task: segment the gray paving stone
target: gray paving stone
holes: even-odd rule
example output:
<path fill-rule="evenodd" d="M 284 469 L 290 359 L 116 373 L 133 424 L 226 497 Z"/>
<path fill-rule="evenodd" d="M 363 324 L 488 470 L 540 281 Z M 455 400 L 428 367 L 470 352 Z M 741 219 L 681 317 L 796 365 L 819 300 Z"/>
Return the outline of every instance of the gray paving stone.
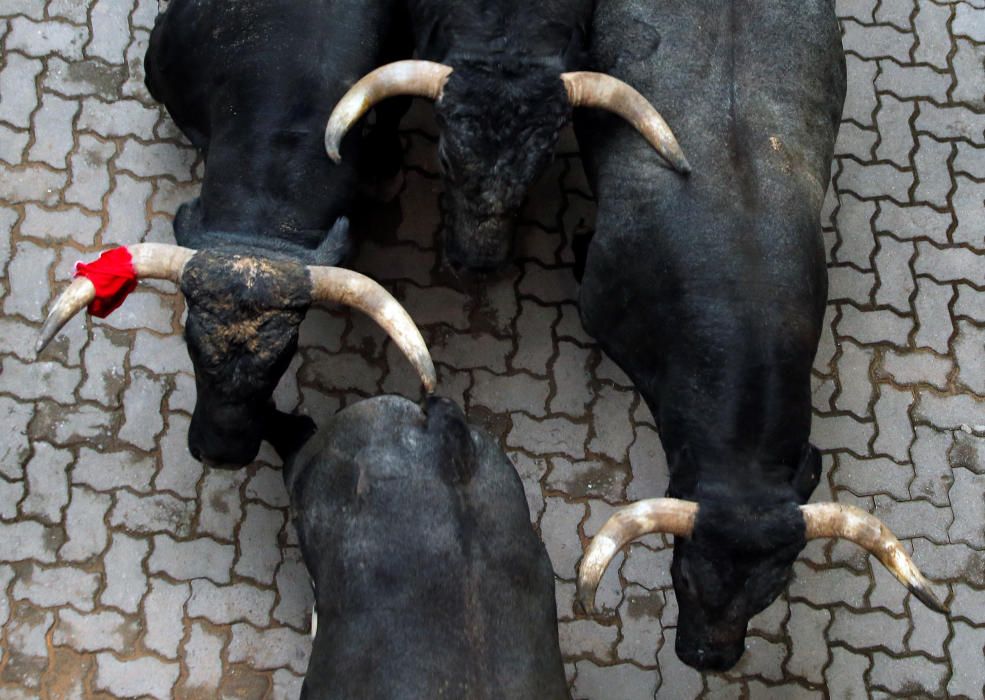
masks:
<path fill-rule="evenodd" d="M 314 603 L 314 595 L 308 574 L 298 548 L 289 548 L 284 553 L 284 559 L 278 569 L 275 581 L 278 593 L 278 602 L 272 613 L 274 619 L 301 632 L 309 632 L 308 616 Z"/>
<path fill-rule="evenodd" d="M 874 272 L 861 272 L 850 265 L 829 267 L 829 301 L 849 300 L 862 305 L 867 305 L 871 303 L 873 290 L 877 283 L 877 278 Z"/>
<path fill-rule="evenodd" d="M 630 409 L 636 397 L 634 393 L 605 386 L 598 392 L 596 402 L 592 407 L 593 421 L 596 433 L 589 443 L 588 449 L 595 453 L 606 456 L 618 462 L 624 462 L 627 456 L 627 450 L 636 438 L 631 421 Z"/>
<path fill-rule="evenodd" d="M 159 442 L 162 465 L 155 478 L 154 485 L 157 490 L 172 492 L 183 498 L 192 499 L 197 498 L 197 486 L 203 474 L 203 465 L 192 457 L 188 448 L 188 432 L 191 420 L 181 414 L 170 414 L 168 418 L 168 424 Z"/>
<path fill-rule="evenodd" d="M 952 186 L 948 162 L 955 148 L 949 143 L 942 143 L 928 136 L 919 136 L 917 149 L 913 160 L 918 182 L 915 191 L 915 201 L 927 202 L 940 207 L 947 207 L 947 198 Z M 940 242 L 944 241 L 940 238 L 947 230 L 936 229 L 927 232 L 930 236 Z"/>
<path fill-rule="evenodd" d="M 110 523 L 115 527 L 121 527 L 138 534 L 149 534 L 167 532 L 183 538 L 191 533 L 195 510 L 194 501 L 180 499 L 168 493 L 154 493 L 146 496 L 133 494 L 125 490 L 121 490 L 116 493 L 115 504 L 110 515 Z"/>
<path fill-rule="evenodd" d="M 33 57 L 44 57 L 50 54 L 57 54 L 63 58 L 71 60 L 78 60 L 82 58 L 82 48 L 88 38 L 89 33 L 87 28 L 61 22 L 35 22 L 23 17 L 14 17 L 10 22 L 10 31 L 6 39 L 7 50 L 17 50 Z"/>
<path fill-rule="evenodd" d="M 214 692 L 221 682 L 223 671 L 221 654 L 223 649 L 224 640 L 208 630 L 204 625 L 198 622 L 190 624 L 191 632 L 183 647 L 183 657 L 189 673 L 184 680 L 185 687 L 191 689 L 195 688 L 210 692 Z"/>
<path fill-rule="evenodd" d="M 8 267 L 8 279 L 10 292 L 4 302 L 4 311 L 8 314 L 19 314 L 32 321 L 44 321 L 44 308 L 51 296 L 46 275 L 54 260 L 54 251 L 36 245 L 26 241 L 15 244 L 13 258 Z"/>
<path fill-rule="evenodd" d="M 135 329 L 147 329 L 162 333 L 170 332 L 172 329 L 173 303 L 169 298 L 153 292 L 138 289 L 127 298 L 126 302 L 109 317 L 95 322 L 96 327 L 102 324 L 109 328 L 124 330 Z"/>
<path fill-rule="evenodd" d="M 874 260 L 879 279 L 879 283 L 875 295 L 876 304 L 889 306 L 902 313 L 908 313 L 910 309 L 910 299 L 916 287 L 910 264 L 915 255 L 914 245 L 909 242 L 900 242 L 888 236 L 878 236 L 879 246 Z"/>
<path fill-rule="evenodd" d="M 192 617 L 203 617 L 215 624 L 220 625 L 244 621 L 263 627 L 268 626 L 275 599 L 275 592 L 261 589 L 246 583 L 218 586 L 206 580 L 196 580 L 191 582 L 191 596 L 188 602 L 188 614 Z"/>
<path fill-rule="evenodd" d="M 914 336 L 914 342 L 919 347 L 929 348 L 944 355 L 948 352 L 949 341 L 953 332 L 953 323 L 947 311 L 954 296 L 954 291 L 952 287 L 938 284 L 925 278 L 920 278 L 917 282 L 918 291 L 914 303 L 914 307 L 919 325 Z"/>
<path fill-rule="evenodd" d="M 79 456 L 72 472 L 72 484 L 85 484 L 98 491 L 106 491 L 117 488 L 129 487 L 139 492 L 148 492 L 155 469 L 152 459 L 129 452 L 119 452 L 101 453 L 84 447 L 79 450 Z"/>
<path fill-rule="evenodd" d="M 964 542 L 977 549 L 985 549 L 985 475 L 975 474 L 965 469 L 954 469 L 953 474 L 953 484 L 950 491 L 950 503 L 955 517 L 948 530 L 949 542 Z"/>
<path fill-rule="evenodd" d="M 736 678 L 748 676 L 764 678 L 773 682 L 782 681 L 784 677 L 783 664 L 787 654 L 786 645 L 753 635 L 748 635 L 746 639 L 746 651 L 737 664 L 728 674 L 731 678 Z"/>
<path fill-rule="evenodd" d="M 847 340 L 841 343 L 841 353 L 836 362 L 840 385 L 840 390 L 834 401 L 835 406 L 838 410 L 850 412 L 863 419 L 872 416 L 870 406 L 873 396 L 873 387 L 870 380 L 871 367 L 875 356 L 875 351 Z"/>
<path fill-rule="evenodd" d="M 541 454 L 558 453 L 582 459 L 585 455 L 585 445 L 588 435 L 588 427 L 583 424 L 575 423 L 565 418 L 551 418 L 537 421 L 523 414 L 515 413 L 512 416 L 513 427 L 507 438 L 507 445 L 511 447 L 525 447 Z"/>
<path fill-rule="evenodd" d="M 280 512 L 255 503 L 251 503 L 246 506 L 245 516 L 239 531 L 239 555 L 233 570 L 239 575 L 267 584 L 273 583 L 276 570 L 282 559 L 277 537 L 284 524 L 284 515 Z"/>
<path fill-rule="evenodd" d="M 908 596 L 908 602 L 909 616 L 912 623 L 912 630 L 907 640 L 907 645 L 910 650 L 925 653 L 936 659 L 945 659 L 945 643 L 950 635 L 951 631 L 947 618 L 932 610 L 916 600 L 914 596 Z"/>
<path fill-rule="evenodd" d="M 90 210 L 98 211 L 102 208 L 103 198 L 111 188 L 110 174 L 107 165 L 116 152 L 115 145 L 86 134 L 79 134 L 77 150 L 69 158 L 70 167 L 73 174 L 72 182 L 66 189 L 64 195 L 65 201 L 81 205 Z M 77 240 L 75 233 L 67 233 Z"/>
<path fill-rule="evenodd" d="M 587 657 L 603 663 L 615 661 L 614 647 L 620 632 L 616 626 L 604 626 L 593 620 L 584 619 L 561 622 L 559 626 L 559 640 L 562 653 L 569 656 Z"/>
<path fill-rule="evenodd" d="M 969 426 L 981 432 L 980 428 L 985 425 L 985 401 L 967 395 L 945 396 L 939 396 L 928 393 L 922 393 L 914 409 L 913 415 L 916 420 L 921 420 L 932 424 L 940 428 L 958 429 Z"/>
<path fill-rule="evenodd" d="M 180 674 L 180 666 L 176 663 L 166 663 L 148 656 L 122 661 L 109 653 L 101 653 L 96 656 L 96 672 L 94 683 L 96 688 L 108 691 L 122 697 L 150 696 L 159 700 L 168 700 L 171 696 L 171 691 Z"/>
<path fill-rule="evenodd" d="M 92 28 L 92 39 L 86 47 L 86 55 L 101 58 L 110 63 L 122 63 L 126 47 L 129 42 L 129 30 L 128 26 L 129 16 L 133 8 L 133 0 L 96 0 L 90 11 L 90 24 Z"/>
<path fill-rule="evenodd" d="M 532 522 L 538 522 L 545 506 L 544 498 L 540 482 L 548 468 L 548 461 L 544 458 L 534 459 L 520 452 L 509 452 L 509 456 L 515 467 L 523 485 Z"/>
<path fill-rule="evenodd" d="M 972 589 L 966 586 L 957 586 L 951 604 L 952 618 L 962 618 L 978 626 L 985 624 L 985 591 Z"/>
<path fill-rule="evenodd" d="M 116 612 L 106 610 L 85 614 L 67 608 L 59 611 L 59 621 L 55 628 L 52 639 L 55 645 L 66 645 L 79 652 L 114 651 L 124 654 L 131 647 L 137 635 L 136 625 Z"/>
<path fill-rule="evenodd" d="M 648 589 L 669 589 L 673 586 L 670 570 L 673 550 L 669 548 L 656 551 L 641 545 L 634 545 L 629 548 L 622 571 L 622 575 L 626 580 L 640 585 Z"/>
<path fill-rule="evenodd" d="M 913 102 L 900 100 L 890 94 L 882 94 L 878 97 L 880 105 L 875 117 L 877 127 L 882 137 L 876 149 L 875 154 L 877 159 L 891 162 L 903 168 L 909 167 L 911 154 L 915 147 L 915 140 L 909 126 L 915 107 Z M 892 64 L 892 61 L 884 61 L 883 64 Z"/>
<path fill-rule="evenodd" d="M 159 117 L 158 110 L 146 106 L 133 99 L 126 99 L 109 102 L 91 97 L 82 101 L 82 107 L 77 126 L 80 130 L 89 131 L 107 138 L 134 136 L 144 139 L 154 138 L 153 129 Z"/>
<path fill-rule="evenodd" d="M 35 135 L 35 141 L 29 152 L 29 159 L 43 162 L 55 168 L 64 168 L 67 163 L 67 157 L 74 145 L 73 122 L 79 110 L 79 102 L 72 100 L 67 100 L 52 94 L 44 94 L 40 109 L 33 114 L 32 129 Z"/>
<path fill-rule="evenodd" d="M 822 416 L 815 414 L 812 421 L 811 442 L 820 450 L 837 449 L 846 449 L 858 455 L 864 455 L 868 453 L 868 445 L 874 434 L 874 422 L 861 422 L 848 416 Z"/>
<path fill-rule="evenodd" d="M 483 406 L 496 413 L 505 413 L 520 411 L 535 416 L 544 416 L 546 412 L 546 403 L 551 388 L 549 383 L 521 373 L 510 375 L 496 375 L 478 369 L 474 374 L 475 381 L 471 391 L 472 404 Z"/>
<path fill-rule="evenodd" d="M 858 608 L 863 607 L 863 598 L 870 582 L 867 577 L 854 574 L 851 570 L 844 568 L 813 570 L 798 561 L 794 566 L 794 577 L 788 587 L 788 595 L 792 601 L 802 600 L 816 606 L 826 606 L 834 604 L 843 604 Z"/>
<path fill-rule="evenodd" d="M 888 310 L 881 310 L 863 311 L 849 304 L 841 306 L 842 316 L 837 325 L 837 333 L 844 336 L 849 337 L 863 344 L 869 344 L 888 343 L 903 347 L 907 346 L 909 334 L 913 327 L 913 320 Z"/>
<path fill-rule="evenodd" d="M 954 434 L 954 444 L 947 457 L 952 467 L 967 469 L 977 474 L 985 474 L 985 439 L 969 434 L 962 430 Z"/>
<path fill-rule="evenodd" d="M 952 202 L 958 223 L 952 234 L 953 241 L 957 244 L 967 244 L 980 251 L 985 250 L 985 234 L 980 227 L 976 227 L 972 222 L 985 216 L 985 183 L 975 182 L 965 177 L 959 175 L 954 178 L 957 185 L 952 197 Z"/>
<path fill-rule="evenodd" d="M 230 545 L 225 545 L 205 537 L 187 541 L 177 541 L 167 534 L 154 536 L 152 553 L 147 563 L 148 570 L 152 573 L 164 573 L 179 581 L 204 578 L 220 584 L 228 583 L 235 553 L 235 549 Z"/>
<path fill-rule="evenodd" d="M 235 529 L 242 515 L 242 505 L 239 492 L 240 485 L 245 481 L 247 474 L 241 470 L 232 471 L 212 469 L 206 469 L 201 485 L 200 511 L 197 526 L 197 533 L 211 535 L 220 540 L 231 541 L 234 536 Z"/>
<path fill-rule="evenodd" d="M 914 19 L 914 26 L 919 42 L 913 53 L 915 61 L 923 63 L 928 63 L 938 68 L 947 68 L 947 56 L 951 48 L 951 40 L 947 27 L 947 23 L 950 18 L 950 12 L 948 8 L 928 1 L 922 0 L 918 5 L 918 12 Z"/>
<path fill-rule="evenodd" d="M 227 648 L 227 655 L 231 662 L 249 662 L 255 669 L 266 670 L 288 667 L 298 673 L 304 673 L 307 667 L 309 650 L 306 645 L 299 644 L 305 637 L 287 628 L 276 628 L 260 631 L 248 624 L 240 623 L 232 626 L 231 640 Z"/>
<path fill-rule="evenodd" d="M 517 349 L 511 360 L 512 368 L 527 370 L 538 375 L 547 375 L 548 362 L 554 353 L 550 341 L 551 336 L 550 329 L 558 320 L 558 312 L 556 308 L 546 307 L 530 300 L 522 300 L 521 309 L 516 324 Z"/>
<path fill-rule="evenodd" d="M 24 497 L 26 492 L 26 485 L 23 480 L 13 481 L 0 477 L 0 518 L 7 520 L 12 520 L 17 519 L 19 504 Z"/>
<path fill-rule="evenodd" d="M 909 413 L 914 401 L 914 395 L 907 391 L 899 391 L 888 385 L 881 385 L 874 409 L 877 426 L 877 434 L 872 447 L 877 454 L 886 454 L 900 462 L 908 460 L 910 447 L 915 437 Z"/>
<path fill-rule="evenodd" d="M 842 169 L 837 181 L 839 189 L 849 190 L 865 198 L 887 197 L 898 203 L 906 203 L 908 199 L 908 192 L 913 183 L 913 174 L 900 170 L 889 164 L 862 164 L 847 158 L 842 163 Z"/>
<path fill-rule="evenodd" d="M 943 691 L 947 673 L 947 667 L 929 660 L 921 656 L 914 656 L 898 658 L 892 657 L 882 652 L 872 653 L 873 664 L 869 678 L 871 684 L 896 694 L 911 693 L 937 695 Z"/>
<path fill-rule="evenodd" d="M 43 62 L 15 53 L 9 53 L 6 57 L 5 65 L 0 75 L 0 119 L 16 127 L 25 128 L 30 127 L 30 117 L 38 103 L 36 88 L 36 81 L 43 69 Z M 13 47 L 8 45 L 8 50 Z"/>
<path fill-rule="evenodd" d="M 950 696 L 978 697 L 985 693 L 985 667 L 979 662 L 985 652 L 985 630 L 973 628 L 958 621 L 954 626 L 954 635 L 948 645 L 948 651 L 954 662 L 954 672 L 947 685 L 947 691 Z"/>
<path fill-rule="evenodd" d="M 627 700 L 641 700 L 654 697 L 661 680 L 660 673 L 655 670 L 643 670 L 629 664 L 622 664 L 615 666 L 599 666 L 591 661 L 586 660 L 577 662 L 577 675 L 573 690 L 573 697 L 577 699 L 586 698 L 618 697 Z"/>
<path fill-rule="evenodd" d="M 947 531 L 955 516 L 949 508 L 938 508 L 928 501 L 916 500 L 899 502 L 882 495 L 874 497 L 875 505 L 875 513 L 898 538 L 905 539 L 921 536 L 943 544 L 948 542 Z"/>
<path fill-rule="evenodd" d="M 14 600 L 28 600 L 33 604 L 42 608 L 50 608 L 69 605 L 81 611 L 92 611 L 94 607 L 94 597 L 99 584 L 99 575 L 75 567 L 57 566 L 48 568 L 32 565 L 29 570 L 15 581 L 11 593 Z"/>
<path fill-rule="evenodd" d="M 953 369 L 954 364 L 950 357 L 944 357 L 928 352 L 902 352 L 890 348 L 882 357 L 882 372 L 892 378 L 895 383 L 905 385 L 928 384 L 938 389 L 943 390 L 947 388 L 949 375 Z"/>
<path fill-rule="evenodd" d="M 0 393 L 11 394 L 19 399 L 30 400 L 48 398 L 63 404 L 70 404 L 74 402 L 73 392 L 81 380 L 80 370 L 66 368 L 57 363 L 40 361 L 26 364 L 13 357 L 9 356 L 4 358 L 0 367 Z"/>
<path fill-rule="evenodd" d="M 23 467 L 30 454 L 30 445 L 27 434 L 27 426 L 33 414 L 33 408 L 28 404 L 22 404 L 5 397 L 0 397 L 0 423 L 6 428 L 0 432 L 0 473 L 12 479 L 21 479 L 23 475 Z"/>
<path fill-rule="evenodd" d="M 672 627 L 664 630 L 664 643 L 658 654 L 658 662 L 668 690 L 677 698 L 697 698 L 702 689 L 702 674 L 695 670 L 684 665 L 679 659 L 674 651 L 676 640 L 676 628 Z M 594 697 L 607 697 L 603 694 Z"/>
<path fill-rule="evenodd" d="M 896 654 L 905 653 L 904 640 L 909 630 L 909 625 L 907 619 L 898 619 L 880 611 L 874 611 L 863 613 L 856 613 L 839 606 L 834 609 L 830 628 L 827 636 L 830 641 L 844 643 L 853 650 L 860 651 L 869 649 L 884 648 Z"/>
<path fill-rule="evenodd" d="M 592 377 L 589 367 L 591 355 L 589 350 L 569 342 L 559 342 L 558 353 L 551 370 L 555 380 L 555 392 L 550 401 L 550 409 L 552 413 L 563 413 L 577 418 L 585 415 L 587 407 L 594 397 L 591 385 Z"/>
<path fill-rule="evenodd" d="M 877 107 L 877 100 L 874 88 L 874 83 L 878 70 L 878 63 L 874 61 L 867 61 L 849 53 L 846 57 L 846 64 L 849 78 L 843 116 L 843 120 L 851 120 L 864 127 L 874 126 L 873 115 Z"/>
<path fill-rule="evenodd" d="M 974 393 L 985 396 L 985 363 L 981 362 L 981 358 L 985 355 L 985 330 L 976 327 L 967 322 L 959 322 L 958 327 L 959 332 L 953 346 L 955 358 L 959 368 L 957 379 Z"/>
<path fill-rule="evenodd" d="M 57 449 L 45 442 L 39 442 L 34 444 L 34 454 L 25 469 L 27 496 L 21 503 L 22 514 L 35 517 L 50 524 L 61 523 L 63 511 L 68 504 L 69 494 L 67 471 L 73 459 L 71 452 Z"/>
<path fill-rule="evenodd" d="M 575 579 L 575 565 L 582 555 L 582 550 L 577 528 L 585 514 L 584 504 L 576 503 L 570 504 L 559 498 L 547 498 L 545 509 L 540 525 L 540 531 L 555 571 L 559 577 L 571 580 Z"/>
<path fill-rule="evenodd" d="M 860 459 L 847 453 L 837 456 L 837 469 L 831 473 L 832 483 L 837 487 L 846 489 L 859 496 L 868 496 L 883 493 L 899 499 L 907 499 L 909 495 L 908 487 L 914 476 L 913 466 L 901 465 L 887 458 Z"/>
<path fill-rule="evenodd" d="M 145 540 L 132 538 L 120 532 L 114 532 L 111 545 L 104 557 L 104 565 L 107 573 L 105 586 L 100 595 L 100 604 L 115 607 L 127 613 L 136 613 L 147 588 L 147 578 L 142 567 L 149 549 L 149 543 Z"/>
<path fill-rule="evenodd" d="M 150 589 L 144 599 L 144 645 L 168 659 L 178 659 L 178 647 L 184 634 L 184 626 L 175 623 L 182 618 L 185 604 L 191 591 L 187 583 L 179 584 L 171 584 L 163 579 L 155 578 L 150 581 Z"/>
<path fill-rule="evenodd" d="M 621 635 L 617 650 L 619 659 L 631 661 L 645 667 L 654 667 L 656 663 L 656 654 L 663 640 L 663 635 L 659 618 L 664 606 L 664 596 L 662 592 L 648 590 L 639 586 L 631 585 L 626 588 L 626 594 L 620 609 L 620 617 L 622 622 Z"/>
<path fill-rule="evenodd" d="M 71 489 L 71 499 L 65 514 L 65 528 L 67 539 L 58 552 L 58 558 L 67 561 L 85 561 L 103 552 L 108 542 L 107 528 L 104 519 L 112 503 L 111 497 L 107 494 L 101 494 L 83 486 L 76 486 Z"/>
<path fill-rule="evenodd" d="M 140 369 L 129 372 L 129 386 L 125 391 L 123 401 L 124 421 L 118 433 L 119 438 L 145 451 L 152 451 L 156 445 L 156 438 L 163 428 L 161 409 L 165 388 L 164 384 L 145 371 Z"/>
<path fill-rule="evenodd" d="M 979 114 L 963 106 L 954 106 L 938 107 L 930 103 L 922 102 L 919 107 L 918 113 L 914 124 L 918 133 L 925 133 L 940 138 L 958 138 L 967 140 L 976 145 L 985 145 L 985 115 Z"/>
<path fill-rule="evenodd" d="M 985 77 L 982 73 L 981 67 L 985 61 L 985 47 L 957 37 L 955 41 L 956 51 L 951 61 L 957 81 L 951 96 L 954 101 L 963 103 L 980 109 L 985 106 Z"/>

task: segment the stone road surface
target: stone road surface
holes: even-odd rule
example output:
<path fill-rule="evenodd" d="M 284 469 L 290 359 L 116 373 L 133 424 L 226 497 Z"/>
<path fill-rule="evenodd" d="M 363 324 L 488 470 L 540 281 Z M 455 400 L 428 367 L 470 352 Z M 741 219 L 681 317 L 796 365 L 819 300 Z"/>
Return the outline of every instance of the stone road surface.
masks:
<path fill-rule="evenodd" d="M 848 53 L 849 93 L 824 222 L 831 263 L 831 302 L 814 374 L 815 442 L 824 452 L 824 480 L 815 497 L 853 503 L 878 514 L 912 547 L 917 562 L 946 592 L 954 613 L 950 622 L 929 612 L 852 545 L 815 542 L 804 552 L 787 593 L 754 621 L 745 658 L 732 673 L 703 675 L 682 666 L 673 653 L 676 614 L 667 543 L 652 537 L 619 558 L 600 590 L 607 614 L 596 621 L 572 611 L 575 569 L 584 543 L 619 503 L 662 493 L 668 477 L 652 419 L 627 381 L 582 331 L 576 311 L 570 240 L 592 222 L 593 205 L 570 134 L 530 199 L 518 264 L 481 287 L 450 278 L 435 262 L 435 235 L 441 225 L 433 127 L 425 104 L 406 119 L 406 182 L 399 199 L 358 223 L 364 242 L 356 265 L 393 289 L 423 327 L 441 373 L 441 388 L 499 436 L 523 476 L 533 516 L 556 568 L 560 635 L 575 698 L 983 697 L 985 664 L 985 0 L 843 0 L 837 3 Z M 271 454 L 236 474 L 202 468 L 184 448 L 195 388 L 181 337 L 183 301 L 167 283 L 147 285 L 106 322 L 76 319 L 40 362 L 33 362 L 33 341 L 52 294 L 65 287 L 74 261 L 114 244 L 171 240 L 174 208 L 195 194 L 202 162 L 143 88 L 141 64 L 157 0 L 0 0 L 0 268 L 3 272 L 0 329 L 0 698 L 295 697 L 307 662 L 310 592 L 287 515 L 278 466 Z M 379 391 L 417 394 L 416 381 L 390 343 L 364 317 L 313 310 L 302 329 L 303 349 L 277 394 L 280 405 L 319 417 Z"/>

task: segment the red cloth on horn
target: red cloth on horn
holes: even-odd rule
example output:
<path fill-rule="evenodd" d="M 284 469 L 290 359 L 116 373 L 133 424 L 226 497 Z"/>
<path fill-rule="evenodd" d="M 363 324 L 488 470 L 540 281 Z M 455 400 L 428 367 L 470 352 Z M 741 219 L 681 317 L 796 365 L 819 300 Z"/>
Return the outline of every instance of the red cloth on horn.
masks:
<path fill-rule="evenodd" d="M 132 262 L 131 254 L 126 247 L 119 247 L 105 252 L 96 260 L 90 263 L 77 262 L 75 266 L 75 277 L 85 277 L 93 283 L 97 295 L 88 308 L 89 314 L 101 318 L 105 318 L 123 303 L 126 298 L 137 286 L 137 277 Z"/>

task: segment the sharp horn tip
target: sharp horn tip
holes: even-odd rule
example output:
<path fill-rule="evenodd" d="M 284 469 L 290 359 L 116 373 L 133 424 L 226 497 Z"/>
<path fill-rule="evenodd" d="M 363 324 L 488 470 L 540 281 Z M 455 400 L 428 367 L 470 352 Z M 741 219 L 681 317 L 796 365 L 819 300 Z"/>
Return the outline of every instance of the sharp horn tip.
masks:
<path fill-rule="evenodd" d="M 692 173 L 692 169 L 690 164 L 687 159 L 682 155 L 679 161 L 676 166 L 677 171 L 682 175 L 687 176 Z"/>
<path fill-rule="evenodd" d="M 913 585 L 909 587 L 910 591 L 925 605 L 932 610 L 948 617 L 950 613 L 949 607 L 940 601 L 940 599 L 927 587 Z"/>

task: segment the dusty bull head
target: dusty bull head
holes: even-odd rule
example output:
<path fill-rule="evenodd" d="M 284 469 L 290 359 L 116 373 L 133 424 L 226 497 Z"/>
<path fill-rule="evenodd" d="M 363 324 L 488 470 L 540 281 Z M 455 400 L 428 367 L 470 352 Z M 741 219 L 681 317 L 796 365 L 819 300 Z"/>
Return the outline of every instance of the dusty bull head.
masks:
<path fill-rule="evenodd" d="M 332 160 L 339 161 L 342 138 L 371 107 L 387 98 L 405 94 L 435 100 L 440 129 L 439 156 L 449 198 L 450 227 L 446 233 L 445 252 L 450 262 L 475 269 L 490 269 L 505 263 L 510 253 L 518 212 L 528 188 L 549 162 L 561 128 L 570 120 L 571 107 L 595 107 L 613 112 L 630 122 L 677 171 L 687 174 L 691 169 L 669 126 L 645 98 L 627 84 L 604 74 L 585 72 L 556 73 L 525 64 L 514 68 L 467 63 L 457 68 L 429 61 L 409 60 L 389 64 L 371 72 L 354 85 L 336 106 L 326 129 L 325 146 Z"/>
<path fill-rule="evenodd" d="M 194 250 L 172 245 L 144 243 L 128 247 L 136 279 L 163 279 L 177 283 L 189 304 L 185 338 L 195 371 L 197 398 L 188 438 L 190 452 L 195 458 L 217 466 L 241 466 L 253 461 L 264 438 L 283 454 L 295 448 L 313 432 L 314 424 L 309 418 L 281 413 L 274 408 L 271 396 L 297 349 L 300 324 L 312 303 L 333 301 L 365 312 L 388 333 L 415 368 L 429 394 L 436 384 L 434 367 L 422 336 L 405 310 L 387 291 L 370 279 L 350 270 L 230 253 Z M 96 299 L 96 288 L 88 278 L 79 277 L 65 290 L 52 307 L 38 340 L 37 351 L 42 350 L 69 320 Z"/>
<path fill-rule="evenodd" d="M 699 669 L 724 670 L 733 666 L 742 655 L 748 620 L 775 600 L 787 582 L 793 562 L 808 540 L 823 538 L 842 538 L 854 542 L 872 554 L 925 605 L 940 613 L 948 612 L 893 533 L 876 517 L 856 507 L 838 503 L 794 504 L 736 515 L 733 510 L 671 498 L 644 500 L 618 510 L 594 537 L 579 566 L 578 597 L 587 612 L 593 613 L 595 593 L 603 574 L 616 553 L 629 542 L 651 533 L 668 533 L 676 537 L 672 574 L 680 608 L 676 649 L 679 658 Z"/>

